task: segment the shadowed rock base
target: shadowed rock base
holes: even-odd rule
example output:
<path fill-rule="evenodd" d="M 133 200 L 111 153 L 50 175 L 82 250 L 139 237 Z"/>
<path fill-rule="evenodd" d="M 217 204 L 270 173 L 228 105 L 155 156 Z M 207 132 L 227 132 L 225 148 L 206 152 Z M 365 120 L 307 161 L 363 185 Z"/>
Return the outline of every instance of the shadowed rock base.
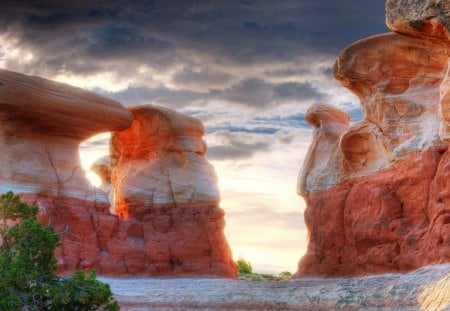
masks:
<path fill-rule="evenodd" d="M 27 202 L 38 205 L 41 209 L 39 216 L 44 224 L 51 222 L 57 232 L 62 232 L 61 240 L 62 244 L 56 253 L 58 260 L 58 272 L 64 274 L 79 269 L 89 270 L 94 268 L 99 275 L 112 276 L 134 276 L 169 277 L 178 276 L 235 277 L 235 268 L 223 233 L 224 223 L 224 211 L 213 204 L 189 205 L 189 208 L 171 204 L 156 206 L 147 211 L 142 219 L 119 220 L 118 217 L 109 213 L 109 203 L 79 200 L 80 199 L 23 194 L 22 199 Z"/>

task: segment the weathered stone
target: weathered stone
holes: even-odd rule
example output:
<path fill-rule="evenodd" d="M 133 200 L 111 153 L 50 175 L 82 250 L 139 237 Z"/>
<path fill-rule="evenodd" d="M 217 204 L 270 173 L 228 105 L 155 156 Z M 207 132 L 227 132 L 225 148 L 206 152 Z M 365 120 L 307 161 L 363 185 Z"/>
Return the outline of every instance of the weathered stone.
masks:
<path fill-rule="evenodd" d="M 447 55 L 442 47 L 424 40 L 392 33 L 372 37 L 356 42 L 345 49 L 337 58 L 334 73 L 334 77 L 359 97 L 366 119 L 377 126 L 383 134 L 387 150 L 396 160 L 416 152 L 435 146 L 442 146 L 439 135 L 439 122 L 438 111 L 440 96 L 440 86 L 446 74 Z"/>
<path fill-rule="evenodd" d="M 2 149 L 0 156 L 0 191 L 5 192 L 11 190 L 17 193 L 33 193 L 57 196 L 62 196 L 105 201 L 105 195 L 91 186 L 86 179 L 80 163 L 78 147 L 81 142 L 91 136 L 106 131 L 125 129 L 131 124 L 132 116 L 122 105 L 114 101 L 80 89 L 40 78 L 28 76 L 0 69 L 0 145 Z"/>
<path fill-rule="evenodd" d="M 58 259 L 58 271 L 63 274 L 79 269 L 91 270 L 95 268 L 99 275 L 119 276 L 178 277 L 210 276 L 233 278 L 236 273 L 230 250 L 223 233 L 225 224 L 223 218 L 224 212 L 216 206 L 206 204 L 156 207 L 143 219 L 135 219 L 119 220 L 117 216 L 109 214 L 109 204 L 105 202 L 95 202 L 72 198 L 61 198 L 31 194 L 22 194 L 24 201 L 41 206 L 39 217 L 44 224 L 51 223 L 57 232 L 62 232 L 62 244 L 56 252 Z"/>
<path fill-rule="evenodd" d="M 341 181 L 341 171 L 340 169 L 341 155 L 338 148 L 340 137 L 348 128 L 350 118 L 348 114 L 330 105 L 322 104 L 314 104 L 306 113 L 305 118 L 315 129 L 311 144 L 299 177 L 298 186 L 298 194 L 305 194 L 310 191 L 317 191 L 327 189 L 332 186 Z"/>
<path fill-rule="evenodd" d="M 114 201 L 116 213 L 123 219 L 131 217 L 142 218 L 147 213 L 149 208 L 163 204 L 171 205 L 207 203 L 218 204 L 220 199 L 217 184 L 217 178 L 213 168 L 205 158 L 206 144 L 202 138 L 204 133 L 203 125 L 196 119 L 176 112 L 167 108 L 152 106 L 141 106 L 129 108 L 135 117 L 129 129 L 113 133 L 111 140 L 111 178 L 114 191 Z"/>
<path fill-rule="evenodd" d="M 387 0 L 386 5 L 386 23 L 390 29 L 397 32 L 415 36 L 421 37 L 434 42 L 446 45 L 450 45 L 450 3 L 446 0 Z"/>
<path fill-rule="evenodd" d="M 50 223 L 61 236 L 62 244 L 56 251 L 59 273 L 68 273 L 78 269 L 89 270 L 95 268 L 98 274 L 122 276 L 128 275 L 151 276 L 208 276 L 235 277 L 235 268 L 224 234 L 224 213 L 218 206 L 218 195 L 217 184 L 213 170 L 203 157 L 205 145 L 202 139 L 203 127 L 199 121 L 170 111 L 154 114 L 152 119 L 143 121 L 144 130 L 136 135 L 143 140 L 132 141 L 129 146 L 125 140 L 116 139 L 122 143 L 120 157 L 114 159 L 114 168 L 123 168 L 130 156 L 135 160 L 144 162 L 161 156 L 163 160 L 154 164 L 163 171 L 163 175 L 152 175 L 153 170 L 144 165 L 144 174 L 136 172 L 141 182 L 139 191 L 145 200 L 148 193 L 147 172 L 158 182 L 158 190 L 151 205 L 140 204 L 146 201 L 136 201 L 131 216 L 138 216 L 124 221 L 109 212 L 116 212 L 109 202 L 114 202 L 114 193 L 111 189 L 111 171 L 110 158 L 103 159 L 93 165 L 93 170 L 101 176 L 105 193 L 89 184 L 81 167 L 78 148 L 82 141 L 95 134 L 106 131 L 113 131 L 122 138 L 131 132 L 116 132 L 133 125 L 131 130 L 142 129 L 133 122 L 133 114 L 118 103 L 88 92 L 59 83 L 6 71 L 0 69 L 0 145 L 3 151 L 0 155 L 0 191 L 13 190 L 27 202 L 38 205 L 41 209 L 39 217 L 44 224 Z M 129 172 L 140 168 L 132 165 Z"/>
<path fill-rule="evenodd" d="M 450 306 L 450 265 L 437 265 L 423 268 L 407 274 L 387 274 L 375 276 L 352 278 L 304 278 L 283 282 L 255 282 L 215 279 L 195 279 L 191 280 L 181 279 L 158 280 L 152 279 L 124 279 L 100 278 L 109 284 L 116 298 L 119 302 L 123 310 L 284 310 L 400 310 L 408 311 L 427 310 L 447 310 Z"/>
<path fill-rule="evenodd" d="M 450 261 L 450 193 L 447 189 L 447 181 L 450 176 L 450 157 L 447 143 L 450 139 L 450 126 L 448 62 L 448 8 L 449 1 L 387 0 L 387 24 L 400 34 L 391 33 L 370 37 L 350 45 L 337 58 L 333 76 L 359 97 L 365 118 L 360 122 L 351 126 L 335 140 L 340 142 L 327 150 L 339 163 L 316 163 L 303 172 L 312 179 L 306 190 L 302 192 L 308 205 L 305 214 L 310 240 L 307 253 L 300 262 L 297 276 L 312 275 L 336 276 L 341 275 L 351 276 L 398 271 L 409 271 L 429 264 Z M 327 176 L 339 176 L 327 186 L 312 174 L 316 170 L 326 172 Z M 310 148 L 310 153 L 319 145 L 329 144 L 318 140 Z"/>

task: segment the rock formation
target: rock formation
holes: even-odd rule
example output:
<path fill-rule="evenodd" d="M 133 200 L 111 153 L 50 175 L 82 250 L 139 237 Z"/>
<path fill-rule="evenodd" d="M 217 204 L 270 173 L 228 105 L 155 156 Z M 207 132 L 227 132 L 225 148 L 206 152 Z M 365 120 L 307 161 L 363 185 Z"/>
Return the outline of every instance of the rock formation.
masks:
<path fill-rule="evenodd" d="M 79 144 L 91 136 L 102 132 L 125 129 L 131 124 L 132 116 L 120 103 L 99 96 L 70 86 L 35 77 L 28 76 L 4 70 L 0 70 L 0 142 L 3 147 L 0 156 L 1 165 L 0 170 L 0 188 L 2 192 L 13 190 L 18 193 L 36 193 L 45 195 L 106 201 L 103 193 L 93 188 L 86 179 L 80 163 L 78 148 Z"/>
<path fill-rule="evenodd" d="M 202 138 L 204 134 L 204 128 L 199 120 L 162 107 L 150 106 L 131 107 L 130 110 L 134 116 L 133 122 L 130 128 L 124 131 L 114 132 L 111 139 L 111 177 L 115 195 L 114 203 L 116 211 L 120 218 L 125 219 L 129 217 L 141 218 L 148 213 L 145 209 L 161 204 L 179 206 L 205 203 L 215 205 L 220 201 L 215 171 L 205 158 L 206 145 Z"/>
<path fill-rule="evenodd" d="M 58 267 L 61 274 L 78 269 L 96 269 L 97 273 L 105 275 L 178 276 L 210 276 L 235 277 L 235 268 L 223 233 L 224 213 L 218 206 L 218 194 L 214 171 L 202 156 L 206 147 L 202 139 L 203 127 L 199 121 L 161 108 L 145 112 L 142 119 L 134 108 L 133 114 L 119 103 L 67 85 L 0 69 L 0 143 L 2 147 L 0 175 L 0 191 L 13 190 L 27 202 L 39 205 L 41 222 L 51 224 L 61 235 L 62 245 L 57 249 Z M 93 168 L 102 178 L 104 192 L 90 185 L 81 167 L 78 149 L 80 143 L 91 136 L 105 131 L 113 131 L 115 139 L 112 172 L 109 158 L 95 164 Z M 115 214 L 114 201 L 118 202 L 120 219 Z M 153 174 L 153 168 L 159 169 L 158 174 Z M 129 146 L 125 138 L 131 138 Z M 169 194 L 175 200 L 167 200 Z"/>
<path fill-rule="evenodd" d="M 449 57 L 449 1 L 387 0 L 387 23 L 396 33 L 378 35 L 356 42 L 344 50 L 337 58 L 333 76 L 358 96 L 365 116 L 361 122 L 354 124 L 338 135 L 333 136 L 333 144 L 321 134 L 336 119 L 341 118 L 343 112 L 327 108 L 335 115 L 322 120 L 326 124 L 316 129 L 303 171 L 299 179 L 299 192 L 304 196 L 308 206 L 304 218 L 311 236 L 307 253 L 300 262 L 297 275 L 359 275 L 397 271 L 408 271 L 432 263 L 450 261 L 450 193 L 447 189 L 449 174 L 450 156 L 447 145 L 450 126 L 448 61 Z M 331 155 L 335 161 L 321 160 Z M 312 115 L 308 111 L 307 120 Z"/>
<path fill-rule="evenodd" d="M 150 106 L 131 107 L 134 118 L 130 128 L 126 130 L 113 132 L 111 140 L 111 157 L 108 167 L 106 158 L 92 166 L 98 172 L 103 182 L 103 189 L 113 189 L 114 212 L 121 219 L 111 215 L 97 215 L 99 227 L 97 233 L 101 257 L 98 270 L 102 273 L 113 271 L 120 273 L 137 273 L 147 275 L 211 275 L 232 277 L 235 273 L 230 251 L 223 233 L 224 225 L 224 212 L 219 207 L 219 193 L 217 187 L 217 180 L 214 170 L 204 157 L 206 145 L 202 138 L 204 133 L 203 125 L 196 119 L 162 107 Z"/>

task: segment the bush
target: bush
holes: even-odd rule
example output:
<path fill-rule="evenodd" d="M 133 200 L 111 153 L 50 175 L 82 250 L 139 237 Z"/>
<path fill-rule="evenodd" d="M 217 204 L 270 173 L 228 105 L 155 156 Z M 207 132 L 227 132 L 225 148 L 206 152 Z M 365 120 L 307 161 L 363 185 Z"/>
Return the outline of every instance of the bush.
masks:
<path fill-rule="evenodd" d="M 252 272 L 252 266 L 250 262 L 241 257 L 239 257 L 236 263 L 236 267 L 238 274 L 251 274 Z"/>
<path fill-rule="evenodd" d="M 59 236 L 50 226 L 44 227 L 36 218 L 38 208 L 22 202 L 11 191 L 0 196 L 0 219 L 2 223 L 0 230 L 0 310 L 84 310 L 118 310 L 119 306 L 112 296 L 109 286 L 98 281 L 94 272 L 88 276 L 83 272 L 79 271 L 70 277 L 56 277 L 56 260 L 54 256 L 55 249 L 59 244 Z"/>
<path fill-rule="evenodd" d="M 279 278 L 281 280 L 287 280 L 291 278 L 292 278 L 292 273 L 288 271 L 282 271 L 281 273 L 280 271 Z"/>

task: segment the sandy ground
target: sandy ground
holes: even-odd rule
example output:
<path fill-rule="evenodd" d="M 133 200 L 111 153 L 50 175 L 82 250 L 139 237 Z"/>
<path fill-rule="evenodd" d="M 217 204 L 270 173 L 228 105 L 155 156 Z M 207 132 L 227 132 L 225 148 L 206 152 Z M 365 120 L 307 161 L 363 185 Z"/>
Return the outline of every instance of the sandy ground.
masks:
<path fill-rule="evenodd" d="M 137 279 L 99 278 L 103 281 L 109 283 L 123 310 L 450 310 L 450 265 L 437 265 L 423 268 L 407 274 L 388 274 L 358 278 L 307 278 L 278 282 L 260 282 L 240 281 L 224 279 Z"/>

